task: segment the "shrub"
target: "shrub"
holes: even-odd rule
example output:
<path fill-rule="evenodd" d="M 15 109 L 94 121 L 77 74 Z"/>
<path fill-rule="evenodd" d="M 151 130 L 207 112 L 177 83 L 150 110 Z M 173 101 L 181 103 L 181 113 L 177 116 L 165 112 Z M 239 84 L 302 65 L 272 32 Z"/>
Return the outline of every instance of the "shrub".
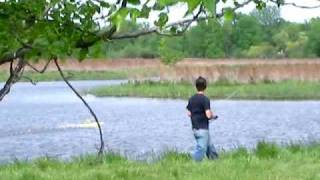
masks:
<path fill-rule="evenodd" d="M 169 65 L 174 64 L 183 59 L 183 52 L 182 52 L 171 47 L 166 43 L 165 39 L 162 39 L 160 43 L 159 51 L 161 60 L 163 63 Z"/>
<path fill-rule="evenodd" d="M 270 58 L 275 57 L 276 53 L 277 53 L 275 48 L 272 46 L 268 44 L 260 44 L 262 45 L 251 46 L 247 52 L 246 51 L 246 56 L 250 58 Z"/>

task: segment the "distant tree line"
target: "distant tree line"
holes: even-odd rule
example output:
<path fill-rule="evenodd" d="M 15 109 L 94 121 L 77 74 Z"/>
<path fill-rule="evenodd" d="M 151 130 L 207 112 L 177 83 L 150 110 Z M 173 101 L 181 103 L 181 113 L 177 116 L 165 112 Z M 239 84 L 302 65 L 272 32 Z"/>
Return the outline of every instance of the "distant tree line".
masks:
<path fill-rule="evenodd" d="M 184 35 L 172 38 L 163 36 L 154 35 L 150 35 L 139 38 L 128 40 L 98 44 L 90 49 L 89 56 L 99 58 L 134 58 L 138 57 L 145 58 L 150 58 L 161 57 L 166 63 L 172 63 L 184 57 L 199 58 L 314 58 L 320 56 L 320 18 L 316 18 L 304 23 L 295 23 L 286 21 L 280 17 L 280 9 L 275 6 L 270 6 L 262 10 L 254 10 L 249 15 L 238 13 L 231 19 L 221 19 L 202 22 L 197 26 L 191 27 Z M 121 27 L 125 30 L 132 29 L 133 32 L 138 29 L 149 28 L 147 24 L 133 24 L 127 23 Z"/>

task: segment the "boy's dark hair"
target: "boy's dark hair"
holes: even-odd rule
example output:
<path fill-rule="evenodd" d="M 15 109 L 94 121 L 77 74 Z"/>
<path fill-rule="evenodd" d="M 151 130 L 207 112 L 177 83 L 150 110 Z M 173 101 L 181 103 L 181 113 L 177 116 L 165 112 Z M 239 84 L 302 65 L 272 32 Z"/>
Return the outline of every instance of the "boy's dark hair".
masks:
<path fill-rule="evenodd" d="M 199 91 L 204 91 L 206 89 L 207 85 L 206 79 L 200 76 L 196 79 L 196 84 L 195 82 L 196 86 L 196 89 Z"/>

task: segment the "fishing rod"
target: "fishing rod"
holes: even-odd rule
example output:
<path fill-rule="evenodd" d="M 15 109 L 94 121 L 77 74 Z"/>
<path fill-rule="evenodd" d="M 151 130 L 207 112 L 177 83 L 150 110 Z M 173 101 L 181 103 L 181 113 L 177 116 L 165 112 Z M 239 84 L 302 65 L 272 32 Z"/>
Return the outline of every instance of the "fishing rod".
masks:
<path fill-rule="evenodd" d="M 229 100 L 238 94 L 243 87 L 241 87 L 239 88 L 231 93 L 231 94 L 226 97 L 227 98 L 221 99 L 224 100 Z M 214 116 L 210 119 L 208 120 L 216 120 L 220 117 L 216 115 Z"/>

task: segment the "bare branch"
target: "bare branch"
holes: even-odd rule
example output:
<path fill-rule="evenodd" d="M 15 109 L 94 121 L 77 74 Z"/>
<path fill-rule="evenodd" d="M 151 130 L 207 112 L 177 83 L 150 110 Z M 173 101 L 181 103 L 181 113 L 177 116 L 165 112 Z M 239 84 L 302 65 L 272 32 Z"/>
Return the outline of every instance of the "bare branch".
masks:
<path fill-rule="evenodd" d="M 320 3 L 319 5 L 311 6 L 300 5 L 293 2 L 287 2 L 283 1 L 285 2 L 281 3 L 281 5 L 290 5 L 298 8 L 307 9 L 315 9 L 320 8 Z M 278 4 L 278 1 L 276 0 L 269 0 L 272 2 L 276 4 Z"/>
<path fill-rule="evenodd" d="M 196 15 L 193 16 L 193 21 L 190 21 L 190 22 L 185 25 L 185 27 L 183 27 L 183 30 L 176 33 L 164 33 L 157 31 L 155 32 L 159 35 L 164 36 L 180 36 L 184 34 L 190 26 L 191 26 L 192 22 L 199 18 L 200 15 L 203 11 L 203 5 L 200 5 L 199 10 Z"/>
<path fill-rule="evenodd" d="M 40 74 L 44 73 L 47 69 L 51 61 L 51 59 L 50 59 L 41 70 L 39 70 L 35 67 L 29 63 L 27 62 L 26 61 L 26 65 L 36 72 L 40 73 Z"/>
<path fill-rule="evenodd" d="M 24 79 L 31 83 L 33 85 L 37 85 L 37 82 L 32 79 L 32 78 L 25 76 L 21 76 L 20 80 L 21 79 Z"/>
<path fill-rule="evenodd" d="M 121 34 L 115 34 L 115 35 L 110 37 L 110 40 L 125 39 L 135 38 L 146 35 L 154 33 L 162 34 L 161 33 L 157 27 L 152 27 L 154 28 L 150 28 L 150 29 L 137 32 Z M 187 19 L 183 20 L 168 24 L 163 28 L 166 29 L 175 26 L 179 26 L 187 24 L 189 27 L 192 22 L 197 22 L 204 21 L 209 19 L 220 18 L 224 16 L 225 11 L 223 11 L 219 14 L 214 15 L 216 16 L 197 17 L 196 18 L 194 17 L 190 19 Z M 235 11 L 244 6 L 248 4 L 254 0 L 248 0 L 243 3 L 236 6 L 237 7 L 232 8 L 232 11 Z"/>
<path fill-rule="evenodd" d="M 84 99 L 70 83 L 66 78 L 58 62 L 57 58 L 55 58 L 54 61 L 55 64 L 60 74 L 60 75 L 64 81 L 68 86 L 76 95 L 83 103 L 86 106 L 90 113 L 93 117 L 94 118 L 99 130 L 100 140 L 100 146 L 98 154 L 101 155 L 103 154 L 104 150 L 104 144 L 103 135 L 100 123 L 96 115 L 92 109 L 89 105 Z"/>
<path fill-rule="evenodd" d="M 4 59 L 0 59 L 0 66 L 4 64 L 9 63 L 14 60 L 10 58 L 6 59 L 8 58 L 2 58 Z"/>
<path fill-rule="evenodd" d="M 121 6 L 123 8 L 125 8 L 127 5 L 127 0 L 123 0 Z"/>

